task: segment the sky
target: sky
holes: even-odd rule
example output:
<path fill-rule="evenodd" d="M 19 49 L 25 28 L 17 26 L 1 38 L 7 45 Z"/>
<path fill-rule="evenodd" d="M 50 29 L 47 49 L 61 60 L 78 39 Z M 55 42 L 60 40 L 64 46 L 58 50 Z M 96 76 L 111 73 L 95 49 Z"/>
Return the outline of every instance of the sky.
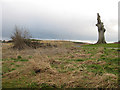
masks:
<path fill-rule="evenodd" d="M 48 39 L 61 39 L 74 40 L 93 41 L 97 41 L 98 37 L 98 31 L 96 26 L 95 25 L 97 22 L 97 13 L 99 13 L 101 17 L 101 19 L 105 26 L 106 31 L 105 34 L 106 41 L 110 42 L 112 41 L 113 42 L 118 41 L 118 1 L 120 0 L 2 0 L 1 4 L 0 5 L 2 8 L 2 38 L 5 39 L 9 39 L 15 28 L 15 25 L 21 28 L 25 28 L 31 33 L 33 38 Z"/>

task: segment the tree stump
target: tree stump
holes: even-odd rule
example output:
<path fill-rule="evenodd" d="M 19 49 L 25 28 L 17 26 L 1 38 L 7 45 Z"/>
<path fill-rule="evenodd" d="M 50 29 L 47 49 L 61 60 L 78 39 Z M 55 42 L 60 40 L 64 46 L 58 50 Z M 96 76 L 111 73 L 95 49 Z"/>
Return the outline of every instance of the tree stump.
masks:
<path fill-rule="evenodd" d="M 98 36 L 99 34 L 97 44 L 105 44 L 106 43 L 104 35 L 105 31 L 106 31 L 104 27 L 103 22 L 101 22 L 100 16 L 98 12 L 97 15 L 97 22 L 96 26 L 98 27 L 98 34 L 99 32 Z"/>

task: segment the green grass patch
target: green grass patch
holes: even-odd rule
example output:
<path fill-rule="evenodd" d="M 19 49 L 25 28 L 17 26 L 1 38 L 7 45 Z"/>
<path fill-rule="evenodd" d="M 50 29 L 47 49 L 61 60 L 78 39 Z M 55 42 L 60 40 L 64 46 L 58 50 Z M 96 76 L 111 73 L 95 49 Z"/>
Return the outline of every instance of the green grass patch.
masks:
<path fill-rule="evenodd" d="M 106 47 L 104 49 L 107 47 L 112 47 L 110 48 L 114 47 L 112 48 L 118 48 L 118 44 L 111 43 L 109 44 L 96 44 L 84 45 L 81 47 Z"/>
<path fill-rule="evenodd" d="M 54 85 L 50 85 L 46 83 L 42 83 L 40 86 L 40 88 L 56 88 L 58 86 Z"/>
<path fill-rule="evenodd" d="M 74 61 L 85 61 L 82 59 L 77 59 Z"/>
<path fill-rule="evenodd" d="M 3 79 L 2 84 L 2 88 L 38 88 L 38 86 L 36 82 L 31 82 L 30 77 L 25 77 L 21 76 L 18 80 L 18 78 L 10 79 Z"/>
<path fill-rule="evenodd" d="M 32 83 L 28 83 L 27 87 L 30 88 L 38 88 L 38 84 L 35 82 L 30 82 Z"/>
<path fill-rule="evenodd" d="M 12 70 L 16 70 L 16 68 L 12 68 L 11 70 L 14 71 Z"/>
<path fill-rule="evenodd" d="M 104 73 L 103 67 L 100 65 L 94 64 L 90 64 L 92 65 L 88 65 L 87 68 L 88 71 L 98 74 L 100 74 L 100 75 Z"/>
<path fill-rule="evenodd" d="M 118 65 L 119 61 L 120 63 L 120 58 L 106 58 L 105 61 L 109 64 L 113 64 Z"/>
<path fill-rule="evenodd" d="M 11 63 L 11 65 L 14 65 L 16 63 Z"/>
<path fill-rule="evenodd" d="M 27 57 L 30 59 L 33 57 L 31 56 Z"/>
<path fill-rule="evenodd" d="M 21 56 L 17 56 L 17 59 L 22 59 L 22 57 Z"/>
<path fill-rule="evenodd" d="M 16 65 L 16 67 L 20 67 L 22 65 Z"/>
<path fill-rule="evenodd" d="M 17 58 L 12 58 L 10 59 L 16 62 L 21 61 L 30 61 L 27 59 L 22 59 L 24 58 L 17 59 L 19 58 L 15 59 Z"/>
<path fill-rule="evenodd" d="M 52 68 L 58 68 L 58 65 L 54 64 L 50 64 Z"/>
<path fill-rule="evenodd" d="M 34 70 L 32 70 L 31 73 L 31 75 L 35 76 L 36 74 Z"/>
<path fill-rule="evenodd" d="M 12 71 L 11 68 L 4 66 L 2 67 L 2 71 L 3 73 L 7 73 L 11 71 Z"/>
<path fill-rule="evenodd" d="M 3 64 L 2 66 L 2 70 L 3 74 L 10 72 L 14 70 L 16 70 L 16 68 L 12 68 L 11 69 L 10 64 Z"/>
<path fill-rule="evenodd" d="M 120 67 L 119 67 L 115 65 L 109 65 L 107 64 L 103 66 L 103 67 L 105 71 L 105 72 L 115 74 L 117 75 L 118 73 L 118 68 L 120 68 Z"/>

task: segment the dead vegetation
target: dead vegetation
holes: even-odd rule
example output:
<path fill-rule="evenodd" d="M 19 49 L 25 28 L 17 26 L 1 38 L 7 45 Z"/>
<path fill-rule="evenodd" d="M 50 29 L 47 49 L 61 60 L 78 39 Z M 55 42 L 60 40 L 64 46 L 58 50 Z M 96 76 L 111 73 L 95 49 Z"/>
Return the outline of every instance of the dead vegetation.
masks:
<path fill-rule="evenodd" d="M 7 41 L 9 44 L 9 42 L 13 42 L 14 45 L 13 46 L 14 49 L 23 50 L 21 49 L 30 48 L 34 48 L 34 49 L 42 47 L 44 48 L 49 47 L 57 47 L 57 45 L 52 45 L 49 43 L 41 43 L 38 41 L 34 41 L 31 39 L 30 38 L 32 37 L 29 32 L 25 29 L 21 29 L 16 26 L 15 29 L 15 30 L 12 36 L 11 37 L 12 40 Z M 2 42 L 5 43 L 5 42 L 6 41 Z"/>
<path fill-rule="evenodd" d="M 31 48 L 27 48 L 23 50 L 11 49 L 12 43 L 7 43 L 3 44 L 3 62 L 2 60 L 3 68 L 3 79 L 2 77 L 3 83 L 3 87 L 6 88 L 117 88 L 118 84 L 117 79 L 118 81 L 118 75 L 115 70 L 118 67 L 115 61 L 111 62 L 117 55 L 117 50 L 111 50 L 102 48 L 90 48 L 76 47 L 78 44 L 70 42 L 56 41 L 38 41 L 39 43 L 43 43 L 45 44 L 50 43 L 53 47 L 53 45 L 57 45 L 57 47 L 45 48 L 39 48 L 35 49 Z M 109 55 L 107 54 L 109 51 Z M 109 56 L 114 55 L 111 57 Z M 84 44 L 79 44 L 82 45 Z"/>

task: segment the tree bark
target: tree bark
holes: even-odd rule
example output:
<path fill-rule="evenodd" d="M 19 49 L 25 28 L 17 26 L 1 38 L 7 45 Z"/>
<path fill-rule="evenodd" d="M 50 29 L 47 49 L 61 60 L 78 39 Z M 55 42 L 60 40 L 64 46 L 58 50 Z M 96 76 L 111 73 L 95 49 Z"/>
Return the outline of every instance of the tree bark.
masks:
<path fill-rule="evenodd" d="M 98 28 L 98 36 L 99 34 L 97 44 L 105 44 L 106 43 L 104 35 L 105 31 L 106 31 L 102 22 L 101 21 L 99 13 L 97 13 L 97 19 L 98 23 L 96 25 Z"/>

